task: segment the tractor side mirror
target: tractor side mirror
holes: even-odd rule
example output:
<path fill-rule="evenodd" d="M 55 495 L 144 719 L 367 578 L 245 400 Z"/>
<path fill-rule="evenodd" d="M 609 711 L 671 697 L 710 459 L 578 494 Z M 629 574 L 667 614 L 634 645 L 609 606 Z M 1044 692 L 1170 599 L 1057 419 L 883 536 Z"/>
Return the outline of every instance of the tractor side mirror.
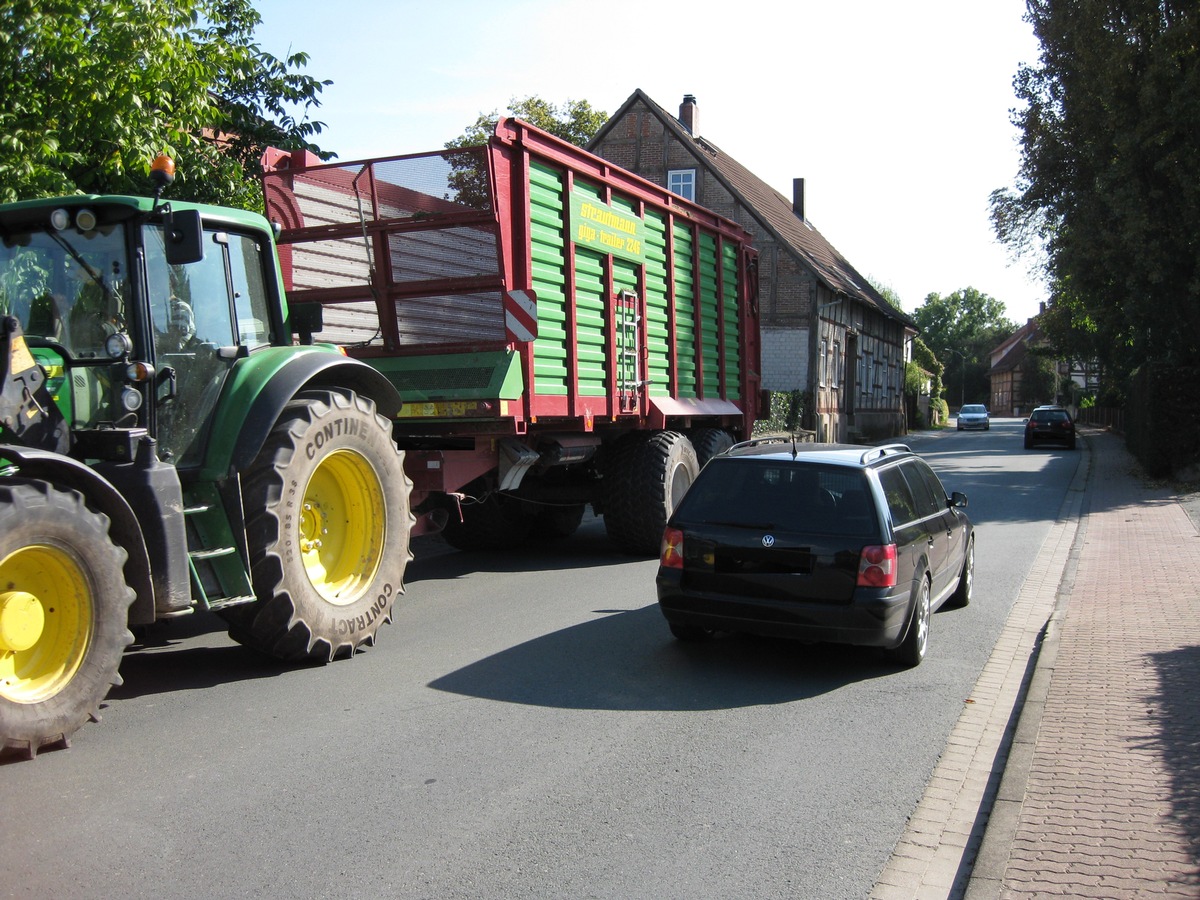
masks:
<path fill-rule="evenodd" d="M 202 261 L 204 257 L 203 232 L 199 210 L 185 210 L 171 213 L 166 222 L 165 235 L 165 254 L 167 263 L 171 265 L 183 265 Z"/>

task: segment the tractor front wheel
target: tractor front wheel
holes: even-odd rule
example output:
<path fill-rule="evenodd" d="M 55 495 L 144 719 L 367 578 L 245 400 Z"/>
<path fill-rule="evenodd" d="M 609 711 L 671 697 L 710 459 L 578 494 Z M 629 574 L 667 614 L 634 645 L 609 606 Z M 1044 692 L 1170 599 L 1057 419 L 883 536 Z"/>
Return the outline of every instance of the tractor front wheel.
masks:
<path fill-rule="evenodd" d="M 82 495 L 37 480 L 8 479 L 0 483 L 0 748 L 12 749 L 33 758 L 43 746 L 68 743 L 70 736 L 90 718 L 98 719 L 98 708 L 112 685 L 121 683 L 118 671 L 124 649 L 134 640 L 128 626 L 128 610 L 135 596 L 122 575 L 126 552 L 111 541 L 108 518 L 87 508 Z"/>
<path fill-rule="evenodd" d="M 403 576 L 409 558 L 411 482 L 403 471 L 403 456 L 393 442 L 389 423 L 375 412 L 374 403 L 351 392 L 322 392 L 302 395 L 285 410 L 246 477 L 244 494 L 252 578 L 258 601 L 224 610 L 233 639 L 281 659 L 331 661 L 373 644 L 379 627 L 390 620 L 394 603 L 403 589 Z"/>

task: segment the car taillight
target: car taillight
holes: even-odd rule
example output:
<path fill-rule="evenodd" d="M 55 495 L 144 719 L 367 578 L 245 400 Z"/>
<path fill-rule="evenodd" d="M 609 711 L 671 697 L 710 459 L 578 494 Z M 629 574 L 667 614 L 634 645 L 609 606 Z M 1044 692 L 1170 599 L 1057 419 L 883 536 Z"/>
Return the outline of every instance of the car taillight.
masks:
<path fill-rule="evenodd" d="M 665 568 L 683 569 L 683 532 L 677 528 L 667 527 L 664 532 L 661 544 L 660 563 Z"/>
<path fill-rule="evenodd" d="M 856 585 L 863 587 L 890 587 L 895 585 L 897 580 L 897 552 L 895 544 L 866 546 L 862 548 Z"/>

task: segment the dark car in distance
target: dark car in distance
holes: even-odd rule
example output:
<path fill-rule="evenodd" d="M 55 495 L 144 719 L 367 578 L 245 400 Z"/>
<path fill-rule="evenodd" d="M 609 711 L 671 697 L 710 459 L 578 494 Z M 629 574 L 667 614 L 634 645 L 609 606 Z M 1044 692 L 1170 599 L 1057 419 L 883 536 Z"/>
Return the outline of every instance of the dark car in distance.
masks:
<path fill-rule="evenodd" d="M 904 665 L 917 666 L 927 653 L 931 614 L 943 605 L 967 606 L 973 590 L 974 536 L 963 493 L 949 495 L 927 463 L 903 444 L 866 448 L 860 445 L 802 444 L 761 439 L 740 444 L 709 461 L 669 519 L 664 534 L 656 583 L 659 606 L 674 636 L 683 641 L 707 640 L 719 632 L 740 632 L 805 640 L 880 647 Z"/>
<path fill-rule="evenodd" d="M 990 430 L 990 420 L 987 408 L 981 404 L 966 404 L 960 408 L 957 418 L 957 430 Z"/>
<path fill-rule="evenodd" d="M 1076 429 L 1072 418 L 1066 409 L 1055 406 L 1042 406 L 1034 409 L 1025 423 L 1024 438 L 1024 449 L 1031 449 L 1040 443 L 1057 443 L 1065 445 L 1067 449 L 1074 450 L 1076 442 Z"/>

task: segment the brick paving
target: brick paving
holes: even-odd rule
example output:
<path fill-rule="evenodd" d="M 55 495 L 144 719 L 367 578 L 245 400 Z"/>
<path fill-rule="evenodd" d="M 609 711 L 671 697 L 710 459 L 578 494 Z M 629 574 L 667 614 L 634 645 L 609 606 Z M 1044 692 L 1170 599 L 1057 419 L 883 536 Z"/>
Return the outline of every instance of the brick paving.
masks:
<path fill-rule="evenodd" d="M 955 730 L 922 800 L 870 896 L 880 899 L 964 897 L 968 900 L 1014 900 L 1032 897 L 1079 898 L 1200 897 L 1200 533 L 1170 490 L 1145 483 L 1119 437 L 1095 431 L 1084 434 L 1088 453 Z"/>

